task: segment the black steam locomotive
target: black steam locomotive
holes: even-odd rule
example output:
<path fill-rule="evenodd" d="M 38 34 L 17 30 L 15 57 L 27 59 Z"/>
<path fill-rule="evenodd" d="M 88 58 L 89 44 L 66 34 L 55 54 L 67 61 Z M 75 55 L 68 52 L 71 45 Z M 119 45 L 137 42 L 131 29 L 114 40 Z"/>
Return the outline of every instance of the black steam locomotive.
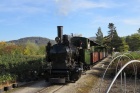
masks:
<path fill-rule="evenodd" d="M 89 69 L 91 65 L 95 62 L 96 62 L 106 57 L 105 53 L 106 52 L 102 50 L 105 48 L 98 48 L 101 50 L 97 50 L 102 52 L 102 57 L 98 58 L 99 60 L 92 60 L 94 59 L 98 59 L 93 57 L 96 55 L 93 55 L 94 51 L 94 46 L 97 46 L 98 44 L 92 41 L 87 38 L 81 37 L 72 37 L 74 36 L 69 37 L 68 35 L 62 35 L 63 29 L 62 25 L 57 27 L 58 31 L 58 37 L 55 38 L 55 42 L 56 40 L 57 44 L 53 45 L 51 45 L 50 41 L 46 47 L 46 49 L 47 57 L 46 55 L 47 65 L 48 65 L 45 71 L 45 76 L 46 80 L 52 83 L 64 83 L 67 81 L 75 81 L 79 79 L 83 70 Z M 97 55 L 99 56 L 99 52 Z"/>

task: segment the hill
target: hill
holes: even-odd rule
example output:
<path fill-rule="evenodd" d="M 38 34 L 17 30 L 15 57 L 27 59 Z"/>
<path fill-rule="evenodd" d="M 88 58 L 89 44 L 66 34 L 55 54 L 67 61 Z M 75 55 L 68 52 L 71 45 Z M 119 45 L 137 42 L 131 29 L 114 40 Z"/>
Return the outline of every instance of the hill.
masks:
<path fill-rule="evenodd" d="M 17 40 L 12 40 L 7 42 L 10 43 L 14 43 L 18 45 L 22 45 L 27 43 L 28 41 L 34 43 L 38 45 L 48 45 L 46 44 L 50 41 L 52 44 L 52 45 L 56 43 L 55 41 L 47 38 L 39 37 L 24 37 L 26 38 L 21 38 Z M 95 42 L 96 38 L 97 37 L 91 37 L 88 39 L 93 40 L 94 40 Z"/>
<path fill-rule="evenodd" d="M 55 41 L 47 38 L 39 37 L 24 37 L 26 38 L 22 38 L 17 40 L 8 41 L 8 43 L 14 43 L 20 45 L 26 44 L 28 41 L 34 43 L 38 45 L 47 45 L 47 44 L 49 41 L 53 44 L 55 44 Z"/>
<path fill-rule="evenodd" d="M 90 40 L 96 41 L 96 37 L 89 37 Z"/>

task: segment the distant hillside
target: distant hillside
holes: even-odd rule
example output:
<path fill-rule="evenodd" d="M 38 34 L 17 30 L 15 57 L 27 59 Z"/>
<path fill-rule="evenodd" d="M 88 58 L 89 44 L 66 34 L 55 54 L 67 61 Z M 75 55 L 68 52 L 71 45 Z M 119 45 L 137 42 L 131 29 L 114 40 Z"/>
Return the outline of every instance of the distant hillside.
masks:
<path fill-rule="evenodd" d="M 96 37 L 89 37 L 90 40 L 96 41 Z"/>
<path fill-rule="evenodd" d="M 29 41 L 38 45 L 47 45 L 47 44 L 49 41 L 53 44 L 55 44 L 55 41 L 53 40 L 47 39 L 49 38 L 37 37 L 24 37 L 26 38 L 22 38 L 17 40 L 8 41 L 8 42 L 18 44 L 25 44 Z"/>
<path fill-rule="evenodd" d="M 26 44 L 28 41 L 34 43 L 38 45 L 48 45 L 46 44 L 50 41 L 52 44 L 52 45 L 56 43 L 55 41 L 47 38 L 39 37 L 24 37 L 26 38 L 22 38 L 17 40 L 8 41 L 8 43 L 14 43 L 20 45 Z M 95 42 L 96 38 L 97 37 L 89 37 L 90 40 L 94 40 Z"/>

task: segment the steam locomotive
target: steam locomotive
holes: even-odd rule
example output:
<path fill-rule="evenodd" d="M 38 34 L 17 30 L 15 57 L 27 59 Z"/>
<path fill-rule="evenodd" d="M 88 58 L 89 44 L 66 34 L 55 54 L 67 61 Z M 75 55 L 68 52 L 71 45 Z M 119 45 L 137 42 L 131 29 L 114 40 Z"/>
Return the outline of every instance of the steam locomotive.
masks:
<path fill-rule="evenodd" d="M 50 42 L 49 41 L 46 47 L 46 55 L 47 53 L 46 59 L 47 63 L 47 67 L 45 71 L 45 77 L 46 81 L 48 81 L 52 83 L 63 83 L 71 81 L 75 81 L 79 79 L 83 71 L 86 70 L 90 69 L 91 66 L 98 61 L 101 60 L 107 56 L 106 49 L 105 47 L 101 46 L 100 46 L 95 42 L 84 37 L 75 37 L 61 34 L 63 33 L 63 26 L 59 26 L 57 27 L 58 31 L 58 37 L 55 38 L 55 42 L 56 40 L 57 44 L 53 45 L 52 46 Z M 95 47 L 96 45 L 96 49 Z"/>

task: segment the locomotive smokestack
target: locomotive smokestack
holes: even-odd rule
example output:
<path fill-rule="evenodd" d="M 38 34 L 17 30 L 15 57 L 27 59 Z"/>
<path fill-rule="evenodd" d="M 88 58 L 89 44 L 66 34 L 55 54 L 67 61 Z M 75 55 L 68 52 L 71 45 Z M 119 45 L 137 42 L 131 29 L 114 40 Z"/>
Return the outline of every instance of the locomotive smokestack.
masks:
<path fill-rule="evenodd" d="M 59 39 L 60 37 L 60 42 L 62 42 L 63 29 L 63 26 L 57 26 L 58 34 Z"/>

